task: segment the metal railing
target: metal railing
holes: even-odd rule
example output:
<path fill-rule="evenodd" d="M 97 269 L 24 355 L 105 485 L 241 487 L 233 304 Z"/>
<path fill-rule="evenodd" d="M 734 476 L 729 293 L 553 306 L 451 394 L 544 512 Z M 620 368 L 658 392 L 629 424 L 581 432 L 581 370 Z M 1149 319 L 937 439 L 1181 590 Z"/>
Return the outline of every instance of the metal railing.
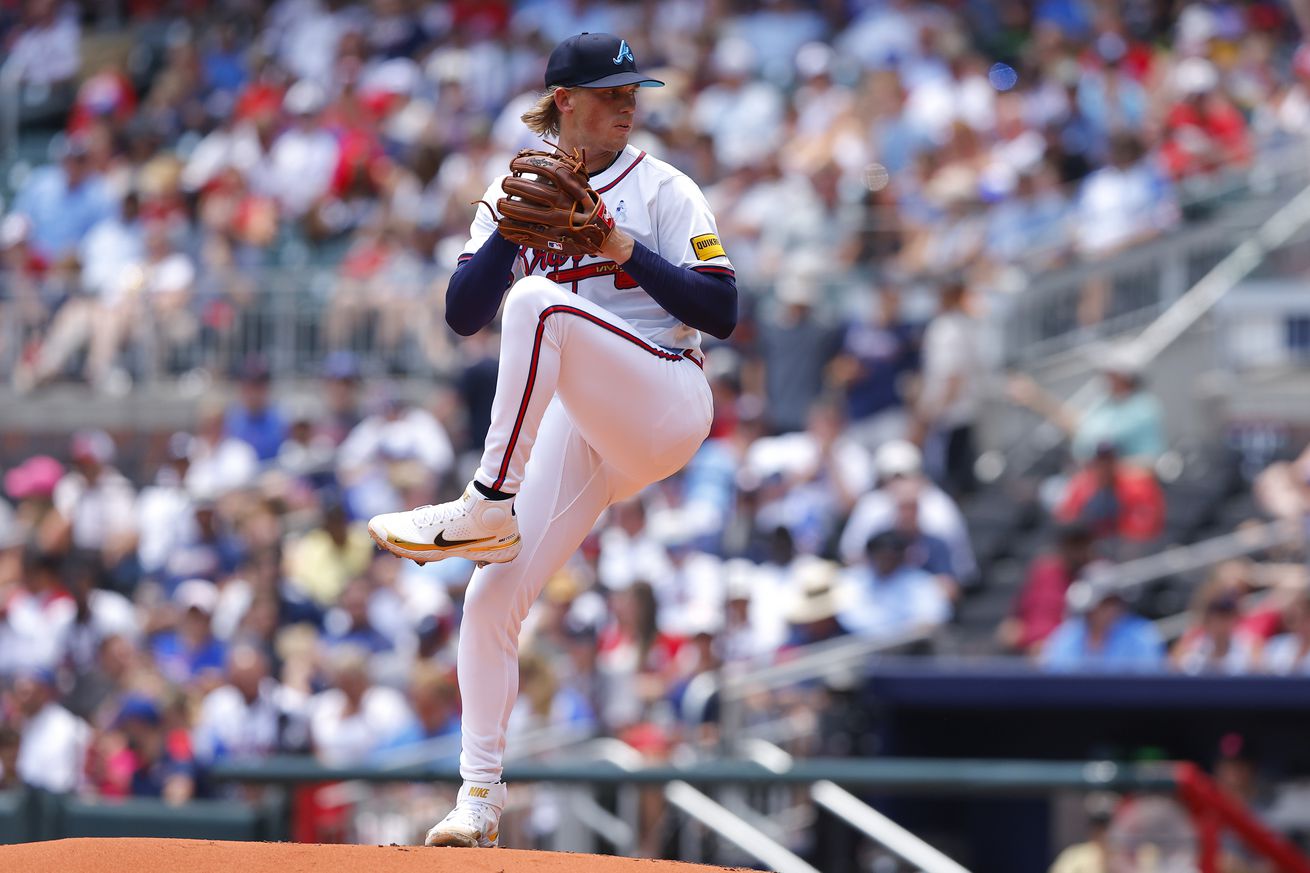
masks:
<path fill-rule="evenodd" d="M 965 868 L 845 789 L 831 781 L 823 780 L 809 786 L 807 797 L 904 861 L 916 867 L 924 873 L 969 873 Z M 785 772 L 794 764 L 794 758 L 778 746 L 759 740 L 753 740 L 746 745 L 749 758 L 779 773 Z"/>
<path fill-rule="evenodd" d="M 1158 553 L 1118 564 L 1113 570 L 1113 586 L 1124 591 L 1161 579 L 1210 567 L 1224 561 L 1249 555 L 1268 549 L 1296 544 L 1303 540 L 1305 534 L 1298 524 L 1275 520 L 1258 527 L 1234 532 L 1189 545 L 1173 547 Z"/>
<path fill-rule="evenodd" d="M 567 726 L 550 726 L 514 735 L 507 752 L 507 760 L 528 760 L 547 754 L 556 754 L 563 750 L 582 748 L 601 740 L 594 730 Z M 427 763 L 436 760 L 456 760 L 461 750 L 461 739 L 457 734 L 432 739 L 402 747 L 375 759 L 373 763 L 382 769 L 399 769 Z"/>
<path fill-rule="evenodd" d="M 970 794 L 1007 790 L 1026 790 L 1040 793 L 1065 788 L 1094 788 L 1110 790 L 1148 790 L 1169 788 L 1173 783 L 1167 767 L 1149 763 L 1125 764 L 1114 762 L 1055 762 L 1016 760 L 881 758 L 799 758 L 783 771 L 745 759 L 718 759 L 626 769 L 611 762 L 570 761 L 547 764 L 532 762 L 507 765 L 504 776 L 507 782 L 583 783 L 610 786 L 622 784 L 660 785 L 679 780 L 694 785 L 806 783 L 829 781 L 846 787 L 903 791 L 949 791 Z M 382 771 L 367 765 L 326 767 L 309 756 L 276 756 L 256 762 L 229 762 L 213 766 L 209 774 L 214 781 L 270 785 L 283 785 L 356 779 L 376 783 L 399 782 L 443 782 L 458 785 L 462 780 L 456 765 L 430 765 Z"/>
<path fill-rule="evenodd" d="M 1008 364 L 1019 365 L 1138 328 L 1164 312 L 1237 247 L 1243 236 L 1258 225 L 1279 227 L 1279 221 L 1267 218 L 1283 201 L 1286 192 L 1300 190 L 1310 183 L 1310 146 L 1299 138 L 1269 145 L 1249 169 L 1231 174 L 1227 193 L 1214 198 L 1226 200 L 1210 216 L 1159 239 L 1117 253 L 1102 263 L 1084 263 L 1040 276 L 1010 298 L 999 301 L 998 330 Z M 1087 324 L 1080 323 L 1080 315 L 1090 288 L 1099 284 L 1105 297 L 1100 317 Z"/>
<path fill-rule="evenodd" d="M 136 381 L 146 383 L 172 380 L 199 369 L 225 377 L 251 355 L 261 355 L 278 378 L 317 375 L 324 357 L 337 350 L 358 352 L 365 376 L 399 372 L 424 377 L 444 364 L 454 366 L 453 333 L 444 326 L 444 289 L 450 270 L 431 265 L 400 277 L 383 274 L 365 282 L 343 278 L 337 264 L 303 262 L 293 257 L 287 265 L 200 272 L 181 310 L 161 311 L 145 288 L 126 291 L 113 306 L 129 315 L 130 327 L 120 336 L 116 360 Z M 26 340 L 60 335 L 60 343 L 73 346 L 63 371 L 76 372 L 75 364 L 89 347 L 99 314 L 97 296 L 75 296 L 55 307 L 72 290 L 54 280 L 0 274 L 0 310 L 6 314 L 0 326 L 0 364 L 10 373 Z M 95 314 L 85 329 L 71 317 L 84 304 Z M 18 317 L 20 312 L 39 313 L 28 324 Z M 19 308 L 19 298 L 29 303 Z"/>
<path fill-rule="evenodd" d="M 711 701 L 718 695 L 724 734 L 732 735 L 739 720 L 734 714 L 739 700 L 751 693 L 776 689 L 822 678 L 846 677 L 867 667 L 874 656 L 931 640 L 932 634 L 921 629 L 902 633 L 876 637 L 843 637 L 798 648 L 780 663 L 772 654 L 732 665 L 716 673 L 701 673 L 690 682 L 683 696 L 682 716 L 685 723 L 695 725 L 705 721 Z"/>
<path fill-rule="evenodd" d="M 970 873 L 965 868 L 835 783 L 824 780 L 811 785 L 810 792 L 817 803 L 924 873 Z"/>
<path fill-rule="evenodd" d="M 297 267 L 267 267 L 225 278 L 209 276 L 210 287 L 197 288 L 185 313 L 164 315 L 144 299 L 134 312 L 132 329 L 122 338 L 116 364 L 136 385 L 175 381 L 197 371 L 225 378 L 252 354 L 265 358 L 277 379 L 316 376 L 326 355 L 335 350 L 355 351 L 369 375 L 401 374 L 424 378 L 457 365 L 456 338 L 443 321 L 446 270 L 431 268 L 415 279 L 409 292 L 383 305 L 383 287 L 362 295 L 372 302 L 352 304 L 335 267 L 308 265 Z M 996 324 L 1010 363 L 1031 360 L 1094 338 L 1140 326 L 1180 297 L 1203 269 L 1219 259 L 1232 246 L 1233 230 L 1225 226 L 1204 226 L 1120 254 L 1105 265 L 1080 265 L 1046 273 L 1021 293 L 1000 302 Z M 24 324 L 6 302 L 14 299 L 12 290 L 0 287 L 0 303 L 6 313 L 0 325 L 0 369 L 11 374 L 30 340 L 49 340 L 57 333 L 74 347 L 59 373 L 81 375 L 77 365 L 89 346 L 91 329 L 63 330 L 72 310 L 56 312 L 34 324 Z M 1096 325 L 1080 328 L 1076 313 L 1086 282 L 1104 273 L 1115 288 L 1115 307 Z M 387 307 L 405 312 L 403 322 L 388 323 Z M 851 289 L 838 287 L 837 298 Z M 12 281 L 0 275 L 0 286 Z M 769 290 L 743 288 L 744 293 Z"/>
<path fill-rule="evenodd" d="M 448 271 L 439 267 L 355 283 L 358 311 L 351 317 L 338 264 L 318 260 L 307 244 L 288 233 L 269 253 L 275 265 L 256 269 L 200 270 L 186 330 L 164 330 L 163 320 L 144 305 L 121 360 L 136 383 L 171 381 L 197 370 L 225 377 L 252 353 L 266 357 L 276 378 L 316 375 L 327 352 L 338 348 L 358 352 L 375 373 L 426 378 L 457 366 L 454 339 L 442 323 L 442 291 Z M 1232 172 L 1209 189 L 1208 199 L 1226 201 L 1211 218 L 1184 227 L 1166 238 L 1119 252 L 1103 263 L 1085 263 L 1039 272 L 1023 290 L 999 298 L 994 321 L 1010 363 L 1031 361 L 1088 341 L 1138 327 L 1170 307 L 1206 271 L 1231 250 L 1242 229 L 1272 209 L 1265 194 L 1287 190 L 1310 174 L 1307 145 L 1298 140 L 1268 146 L 1251 168 Z M 12 373 L 24 344 L 23 326 L 9 314 L 0 322 L 0 372 Z M 1105 313 L 1092 325 L 1080 325 L 1078 311 L 1086 287 L 1096 280 L 1111 288 Z M 390 324 L 378 301 L 386 295 L 405 313 L 401 324 Z M 0 117 L 12 108 L 0 82 Z M 166 341 L 169 333 L 186 337 L 181 341 Z M 0 305 L 9 296 L 0 288 Z"/>
<path fill-rule="evenodd" d="M 665 787 L 665 797 L 672 804 L 693 818 L 709 826 L 715 834 L 724 838 L 779 873 L 819 873 L 819 871 L 758 828 L 715 801 L 708 795 L 684 781 L 674 780 Z"/>
<path fill-rule="evenodd" d="M 1030 369 L 1036 367 L 1035 358 L 1099 337 L 1118 335 L 1129 329 L 1144 326 L 1132 340 L 1126 343 L 1135 360 L 1146 368 L 1264 262 L 1265 258 L 1310 226 L 1310 186 L 1306 186 L 1251 231 L 1235 238 L 1233 228 L 1217 227 L 1198 230 L 1193 244 L 1182 245 L 1171 253 L 1159 252 L 1160 269 L 1174 277 L 1168 288 L 1162 288 L 1151 303 L 1117 321 L 1099 327 L 1095 336 L 1073 331 L 1046 343 L 1039 341 L 1021 345 L 1034 355 L 1022 363 Z M 1006 471 L 1012 475 L 1025 475 L 1062 437 L 1056 424 L 1043 420 L 1012 441 L 1006 451 Z M 1091 375 L 1095 358 L 1090 353 L 1080 362 L 1087 376 L 1065 403 L 1077 409 L 1091 402 L 1096 392 L 1096 379 Z M 1181 291 L 1179 282 L 1190 274 L 1179 266 L 1186 260 L 1208 265 L 1204 272 Z M 1208 255 L 1225 248 L 1228 253 L 1211 263 Z M 1021 329 L 1023 318 L 1007 322 L 1007 328 Z M 1126 264 L 1148 256 L 1149 252 L 1133 253 Z M 1219 241 L 1225 233 L 1230 238 L 1226 246 Z"/>
<path fill-rule="evenodd" d="M 960 873 L 965 869 L 886 819 L 846 789 L 856 787 L 886 791 L 930 789 L 947 794 L 987 795 L 998 792 L 1040 795 L 1062 790 L 1176 793 L 1190 813 L 1196 828 L 1199 870 L 1217 873 L 1221 832 L 1231 831 L 1254 853 L 1290 873 L 1310 873 L 1310 865 L 1300 851 L 1270 829 L 1196 767 L 1188 763 L 1121 764 L 1109 761 L 1065 762 L 947 760 L 908 760 L 880 761 L 829 759 L 796 762 L 785 768 L 743 768 L 739 762 L 707 762 L 695 768 L 701 784 L 742 784 L 758 780 L 807 789 L 825 808 L 926 873 Z M 5 837 L 22 840 L 97 835 L 188 836 L 205 839 L 260 839 L 279 833 L 273 822 L 257 820 L 269 811 L 234 804 L 193 802 L 176 808 L 157 800 L 138 798 L 111 805 L 89 805 L 72 797 L 27 792 L 16 798 L 0 792 L 0 802 L 16 821 Z M 567 768 L 539 768 L 530 774 L 543 781 L 571 781 L 612 785 L 627 781 L 649 784 L 667 783 L 669 802 L 695 820 L 710 823 L 719 834 L 782 873 L 810 873 L 816 869 L 746 823 L 691 785 L 692 780 L 670 779 L 669 768 L 619 769 L 594 767 L 590 775 Z M 395 781 L 394 774 L 288 765 L 282 758 L 261 764 L 226 767 L 219 777 L 254 784 L 287 784 L 349 778 Z"/>
<path fill-rule="evenodd" d="M 661 786 L 664 799 L 688 818 L 682 830 L 684 858 L 702 857 L 703 852 L 693 826 L 731 843 L 748 856 L 782 873 L 817 873 L 816 869 L 785 845 L 758 814 L 743 814 L 712 795 L 732 797 L 735 788 L 802 790 L 818 804 L 889 851 L 928 873 L 960 873 L 965 869 L 873 808 L 846 789 L 974 795 L 1015 792 L 1040 795 L 1063 789 L 1136 791 L 1169 790 L 1176 785 L 1170 765 L 1086 762 L 890 759 L 793 759 L 775 747 L 770 755 L 761 754 L 758 742 L 753 759 L 714 759 L 678 765 L 642 766 L 639 753 L 614 739 L 608 748 L 589 749 L 590 758 L 552 764 L 526 763 L 507 766 L 505 779 L 515 783 L 551 783 L 563 789 L 574 817 L 557 836 L 555 847 L 588 852 L 596 843 L 577 839 L 584 829 L 619 847 L 630 846 L 638 819 L 635 807 L 614 813 L 597 803 L 592 792 L 601 787 L 625 790 Z M 226 763 L 210 772 L 219 781 L 274 785 L 360 780 L 368 782 L 435 781 L 459 783 L 458 770 L 452 767 L 417 767 L 406 770 L 379 770 L 362 767 L 324 768 L 312 759 L 279 757 L 253 764 Z"/>
<path fill-rule="evenodd" d="M 1234 246 L 1232 227 L 1220 219 L 1118 253 L 1103 263 L 1085 263 L 1041 276 L 1011 299 L 1002 299 L 997 324 L 1007 365 L 1018 366 L 1142 326 L 1177 301 L 1196 280 Z M 1104 314 L 1084 325 L 1082 311 L 1088 294 L 1104 293 Z M 1097 291 L 1091 286 L 1099 284 L 1104 290 Z"/>

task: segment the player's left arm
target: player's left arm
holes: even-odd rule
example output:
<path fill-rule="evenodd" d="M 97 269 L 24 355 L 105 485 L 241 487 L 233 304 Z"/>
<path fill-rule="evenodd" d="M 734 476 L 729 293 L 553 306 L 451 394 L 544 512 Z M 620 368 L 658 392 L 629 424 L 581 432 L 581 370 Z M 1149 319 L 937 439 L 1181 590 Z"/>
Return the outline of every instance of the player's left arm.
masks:
<path fill-rule="evenodd" d="M 702 193 L 688 178 L 677 176 L 667 181 L 657 192 L 654 221 L 660 252 L 653 251 L 616 227 L 600 253 L 617 263 L 664 309 L 685 324 L 723 340 L 732 334 L 737 322 L 737 291 L 734 272 L 719 241 L 715 222 Z"/>

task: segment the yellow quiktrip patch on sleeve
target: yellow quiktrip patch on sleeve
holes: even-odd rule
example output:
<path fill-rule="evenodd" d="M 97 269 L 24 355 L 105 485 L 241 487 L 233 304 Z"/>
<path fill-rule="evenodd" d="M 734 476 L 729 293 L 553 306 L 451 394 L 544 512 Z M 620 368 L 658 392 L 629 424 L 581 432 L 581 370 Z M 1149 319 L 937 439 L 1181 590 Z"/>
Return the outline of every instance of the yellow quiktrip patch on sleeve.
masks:
<path fill-rule="evenodd" d="M 708 233 L 693 237 L 690 241 L 694 252 L 698 260 L 705 261 L 717 257 L 725 257 L 726 253 L 716 234 Z"/>

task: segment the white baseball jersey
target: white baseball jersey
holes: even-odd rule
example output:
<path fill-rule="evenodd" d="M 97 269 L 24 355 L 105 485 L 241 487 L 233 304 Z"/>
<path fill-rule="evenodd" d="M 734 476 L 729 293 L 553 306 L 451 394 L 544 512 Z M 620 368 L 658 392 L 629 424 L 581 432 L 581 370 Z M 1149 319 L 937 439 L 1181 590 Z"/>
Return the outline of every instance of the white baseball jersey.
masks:
<path fill-rule="evenodd" d="M 590 178 L 593 189 L 600 194 L 619 228 L 676 266 L 689 267 L 698 271 L 733 276 L 733 268 L 720 242 L 716 222 L 699 187 L 681 171 L 629 144 L 610 166 Z M 700 333 L 669 314 L 613 261 L 597 256 L 570 256 L 521 247 L 516 267 L 518 277 L 542 275 L 627 321 L 635 330 L 652 343 L 670 349 L 700 349 Z M 477 252 L 497 227 L 487 209 L 478 208 L 461 261 Z M 503 175 L 492 182 L 483 198 L 493 205 L 503 196 Z"/>

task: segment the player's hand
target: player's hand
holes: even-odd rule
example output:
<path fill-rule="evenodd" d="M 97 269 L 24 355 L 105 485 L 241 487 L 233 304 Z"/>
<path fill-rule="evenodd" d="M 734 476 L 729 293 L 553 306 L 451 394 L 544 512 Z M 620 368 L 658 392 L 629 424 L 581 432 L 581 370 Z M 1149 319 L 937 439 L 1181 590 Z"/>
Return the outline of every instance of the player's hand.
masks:
<path fill-rule="evenodd" d="M 599 250 L 598 254 L 621 265 L 631 258 L 635 240 L 620 228 L 615 227 Z"/>

